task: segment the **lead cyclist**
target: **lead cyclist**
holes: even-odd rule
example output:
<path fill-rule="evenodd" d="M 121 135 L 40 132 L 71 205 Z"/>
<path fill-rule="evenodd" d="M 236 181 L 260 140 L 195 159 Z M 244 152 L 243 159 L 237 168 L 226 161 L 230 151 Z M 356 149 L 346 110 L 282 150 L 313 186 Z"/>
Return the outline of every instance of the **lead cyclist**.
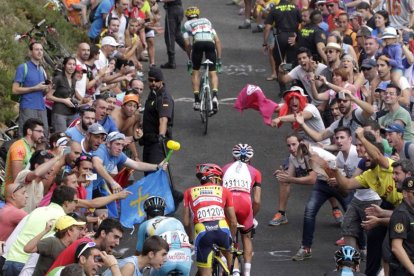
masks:
<path fill-rule="evenodd" d="M 152 196 L 147 199 L 144 203 L 144 210 L 147 216 L 147 220 L 140 225 L 137 236 L 138 236 L 136 251 L 140 253 L 142 252 L 144 241 L 150 236 L 157 235 L 163 238 L 169 245 L 170 250 L 168 251 L 167 260 L 161 267 L 159 270 L 151 269 L 151 276 L 166 276 L 173 271 L 178 274 L 176 275 L 189 276 L 192 264 L 191 255 L 191 246 L 188 235 L 186 233 L 183 225 L 178 219 L 171 217 L 164 217 L 164 211 L 166 206 L 165 201 L 162 197 Z"/>
<path fill-rule="evenodd" d="M 199 95 L 200 79 L 200 73 L 199 71 L 203 57 L 203 53 L 205 54 L 205 58 L 214 63 L 209 67 L 209 76 L 211 80 L 213 99 L 212 98 L 213 106 L 213 110 L 216 114 L 218 110 L 218 99 L 217 95 L 219 82 L 216 70 L 216 66 L 220 71 L 221 63 L 221 54 L 222 52 L 220 40 L 210 21 L 206 18 L 199 18 L 200 12 L 199 8 L 194 6 L 186 8 L 185 15 L 188 18 L 183 27 L 183 36 L 184 38 L 186 51 L 189 59 L 188 66 L 189 71 L 192 66 L 192 87 L 195 101 L 193 106 L 194 110 L 200 110 L 200 99 Z"/>
<path fill-rule="evenodd" d="M 254 218 L 259 211 L 261 202 L 261 189 L 262 175 L 260 171 L 250 165 L 250 161 L 254 154 L 253 148 L 247 144 L 237 144 L 232 148 L 233 161 L 223 167 L 224 176 L 222 185 L 232 193 L 234 206 L 238 224 L 245 226 L 240 231 L 242 240 L 244 255 L 244 276 L 250 276 L 252 258 L 253 254 L 252 232 L 257 223 Z M 237 275 L 236 268 L 233 271 L 233 276 Z"/>

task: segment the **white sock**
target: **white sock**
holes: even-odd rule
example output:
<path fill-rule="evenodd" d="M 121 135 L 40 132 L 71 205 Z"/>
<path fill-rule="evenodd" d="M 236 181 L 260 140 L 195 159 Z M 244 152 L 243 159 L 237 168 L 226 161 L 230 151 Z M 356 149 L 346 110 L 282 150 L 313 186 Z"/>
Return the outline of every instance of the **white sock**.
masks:
<path fill-rule="evenodd" d="M 251 264 L 252 263 L 245 263 L 244 266 L 244 276 L 250 276 Z"/>

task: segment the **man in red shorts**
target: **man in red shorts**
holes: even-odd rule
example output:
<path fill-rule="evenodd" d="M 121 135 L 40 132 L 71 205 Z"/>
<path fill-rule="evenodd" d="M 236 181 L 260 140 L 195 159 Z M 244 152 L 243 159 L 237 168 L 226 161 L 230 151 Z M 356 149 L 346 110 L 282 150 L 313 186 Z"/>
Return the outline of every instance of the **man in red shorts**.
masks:
<path fill-rule="evenodd" d="M 194 236 L 194 244 L 197 264 L 200 276 L 209 276 L 213 274 L 211 269 L 213 253 L 213 244 L 226 249 L 230 249 L 237 230 L 237 221 L 233 205 L 233 199 L 231 193 L 228 189 L 221 186 L 223 173 L 221 168 L 215 164 L 201 164 L 196 166 L 196 176 L 200 181 L 201 185 L 189 188 L 185 191 L 184 198 L 184 211 L 183 222 L 186 232 L 190 239 L 190 244 Z M 227 263 L 229 264 L 231 260 L 231 256 L 227 256 Z M 193 234 L 193 225 L 194 223 L 195 237 Z"/>
<path fill-rule="evenodd" d="M 241 234 L 244 252 L 244 276 L 250 276 L 251 264 L 253 252 L 251 233 L 254 228 L 254 218 L 260 209 L 261 197 L 261 186 L 262 176 L 260 171 L 250 165 L 250 160 L 254 154 L 253 148 L 247 144 L 238 144 L 233 147 L 232 152 L 235 161 L 223 166 L 224 177 L 223 178 L 223 187 L 224 187 L 230 190 L 233 196 L 233 202 L 238 224 L 245 226 L 240 232 Z M 251 193 L 253 193 L 253 204 L 251 198 Z"/>

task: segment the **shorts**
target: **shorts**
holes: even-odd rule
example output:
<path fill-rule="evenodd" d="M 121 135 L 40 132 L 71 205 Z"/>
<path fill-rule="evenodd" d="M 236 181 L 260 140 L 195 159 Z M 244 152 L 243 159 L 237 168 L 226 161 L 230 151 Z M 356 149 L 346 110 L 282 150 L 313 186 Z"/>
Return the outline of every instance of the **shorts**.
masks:
<path fill-rule="evenodd" d="M 274 47 L 275 42 L 275 38 L 273 32 L 273 27 L 270 31 L 267 42 L 268 46 L 272 48 L 273 47 Z"/>
<path fill-rule="evenodd" d="M 213 244 L 215 244 L 219 247 L 227 249 L 231 247 L 232 240 L 230 230 L 225 220 L 221 220 L 219 221 L 214 221 L 210 222 L 198 223 L 195 226 L 195 239 L 194 243 L 196 258 L 197 267 L 208 268 L 212 267 L 213 251 Z"/>
<path fill-rule="evenodd" d="M 207 41 L 200 41 L 195 43 L 192 47 L 191 60 L 193 64 L 193 70 L 199 70 L 201 66 L 201 64 L 203 57 L 203 53 L 205 54 L 205 58 L 210 60 L 210 61 L 214 63 L 209 65 L 209 71 L 215 71 L 216 69 L 216 50 L 215 45 L 213 42 Z"/>
<path fill-rule="evenodd" d="M 155 31 L 152 29 L 145 29 L 145 37 L 148 38 L 154 38 L 155 36 Z"/>
<path fill-rule="evenodd" d="M 361 223 L 366 217 L 365 212 L 365 208 L 369 207 L 373 204 L 379 205 L 382 200 L 364 201 L 360 201 L 354 197 L 348 206 L 348 208 L 344 216 L 344 219 L 341 228 L 342 229 L 341 234 L 343 236 L 349 236 L 359 238 L 360 234 L 362 230 Z"/>
<path fill-rule="evenodd" d="M 253 214 L 252 205 L 251 201 L 250 194 L 244 193 L 239 196 L 233 193 L 233 197 L 234 207 L 236 215 L 237 221 L 240 224 L 244 226 L 244 228 L 240 230 L 241 235 L 242 234 L 246 234 L 250 232 L 253 228 L 254 227 L 253 222 Z"/>
<path fill-rule="evenodd" d="M 167 256 L 167 261 L 163 264 L 159 270 L 151 269 L 151 276 L 158 276 L 167 275 L 173 271 L 180 272 L 179 276 L 180 275 L 186 276 L 190 275 L 191 265 L 192 265 L 191 252 L 191 248 L 182 248 L 178 249 L 170 249 Z"/>

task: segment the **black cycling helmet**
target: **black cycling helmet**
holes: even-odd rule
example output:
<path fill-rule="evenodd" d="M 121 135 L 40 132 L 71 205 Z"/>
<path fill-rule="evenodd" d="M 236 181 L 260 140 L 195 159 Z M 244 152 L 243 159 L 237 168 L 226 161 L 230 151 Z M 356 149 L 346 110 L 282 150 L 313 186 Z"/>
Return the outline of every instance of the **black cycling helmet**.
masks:
<path fill-rule="evenodd" d="M 166 206 L 165 200 L 161 197 L 157 196 L 152 196 L 145 200 L 143 207 L 144 205 L 144 211 L 146 212 L 147 216 L 153 217 L 162 216 L 164 215 L 164 211 Z"/>
<path fill-rule="evenodd" d="M 222 179 L 223 173 L 222 169 L 218 165 L 209 163 L 204 163 L 206 164 L 200 164 L 196 166 L 196 175 L 199 180 L 203 184 L 210 182 L 210 179 L 213 178 Z"/>
<path fill-rule="evenodd" d="M 341 249 L 337 250 L 334 257 L 335 261 L 338 266 L 350 266 L 350 267 L 358 265 L 360 262 L 360 253 L 351 246 L 342 246 Z"/>
<path fill-rule="evenodd" d="M 247 162 L 252 158 L 254 154 L 254 150 L 253 149 L 250 145 L 246 144 L 240 144 L 242 143 L 235 145 L 232 150 L 232 154 L 235 159 L 243 162 Z"/>
<path fill-rule="evenodd" d="M 200 9 L 197 7 L 195 6 L 191 6 L 187 8 L 185 12 L 185 16 L 188 18 L 192 18 L 191 19 L 199 17 L 200 13 Z"/>

